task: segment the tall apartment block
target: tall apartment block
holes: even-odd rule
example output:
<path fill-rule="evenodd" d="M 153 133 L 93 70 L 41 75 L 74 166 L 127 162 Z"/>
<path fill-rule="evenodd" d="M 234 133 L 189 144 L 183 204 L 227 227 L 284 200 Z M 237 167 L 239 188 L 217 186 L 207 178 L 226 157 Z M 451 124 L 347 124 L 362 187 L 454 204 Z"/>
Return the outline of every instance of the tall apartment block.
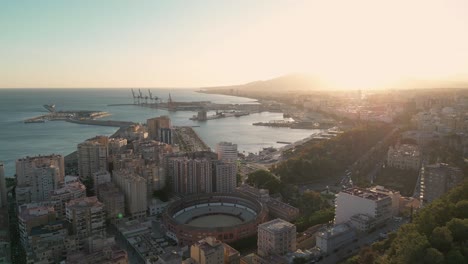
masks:
<path fill-rule="evenodd" d="M 79 238 L 86 238 L 92 235 L 102 235 L 105 231 L 105 216 L 104 205 L 98 200 L 96 196 L 91 197 L 85 197 L 73 200 L 72 200 L 66 204 L 66 216 L 67 220 L 71 226 L 72 233 Z"/>
<path fill-rule="evenodd" d="M 237 160 L 238 155 L 237 144 L 235 144 L 228 142 L 221 142 L 216 145 L 216 152 L 218 156 L 218 160 L 224 161 L 227 162 L 236 162 Z"/>
<path fill-rule="evenodd" d="M 198 157 L 196 158 L 184 156 L 185 157 L 171 157 L 168 161 L 168 175 L 171 179 L 174 193 L 185 194 L 210 193 L 213 191 L 213 160 L 205 157 Z"/>
<path fill-rule="evenodd" d="M 52 154 L 53 155 L 43 156 L 28 157 L 16 160 L 16 179 L 17 183 L 16 192 L 16 199 L 18 204 L 21 204 L 48 200 L 51 192 L 59 187 L 63 184 L 65 171 L 64 168 L 64 156 Z"/>
<path fill-rule="evenodd" d="M 215 163 L 215 192 L 224 192 L 226 193 L 233 192 L 237 186 L 237 164 L 232 162 L 224 162 L 220 161 L 220 162 Z"/>
<path fill-rule="evenodd" d="M 258 255 L 265 257 L 271 255 L 284 255 L 290 252 L 296 251 L 296 227 L 295 225 L 281 219 L 274 219 L 274 220 L 258 225 L 258 239 L 257 243 L 258 249 Z"/>
<path fill-rule="evenodd" d="M 77 147 L 78 157 L 78 168 L 80 178 L 85 178 L 92 177 L 93 173 L 103 170 L 108 170 L 108 144 L 109 142 L 107 137 L 97 137 L 95 138 L 89 139 L 84 142 L 80 143 Z"/>
<path fill-rule="evenodd" d="M 171 128 L 160 128 L 159 131 L 159 141 L 168 144 L 173 144 L 173 129 Z"/>
<path fill-rule="evenodd" d="M 147 206 L 147 183 L 145 179 L 139 175 L 134 172 L 127 170 L 119 170 L 113 172 L 113 181 L 125 195 L 125 202 L 126 212 L 133 218 L 138 218 L 146 216 Z"/>
<path fill-rule="evenodd" d="M 94 187 L 94 192 L 97 196 L 99 194 L 99 190 L 98 186 L 101 184 L 108 183 L 106 182 L 111 182 L 111 176 L 109 172 L 104 170 L 100 170 L 100 171 L 95 172 L 92 174 L 93 180 L 93 185 L 94 183 L 93 189 Z"/>
<path fill-rule="evenodd" d="M 0 208 L 7 207 L 8 203 L 7 198 L 7 190 L 6 186 L 5 175 L 4 165 L 1 161 L 0 163 Z"/>
<path fill-rule="evenodd" d="M 99 185 L 99 190 L 98 199 L 105 205 L 106 217 L 107 219 L 112 220 L 119 219 L 125 215 L 125 199 L 124 195 L 117 186 L 116 187 L 114 183 L 110 182 Z"/>
<path fill-rule="evenodd" d="M 421 172 L 421 192 L 420 196 L 422 203 L 429 203 L 436 199 L 440 197 L 451 189 L 457 186 L 463 179 L 463 173 L 460 168 L 454 167 L 447 164 L 441 163 L 436 164 L 428 165 L 423 166 Z"/>
<path fill-rule="evenodd" d="M 151 139 L 158 140 L 160 139 L 160 129 L 167 129 L 172 127 L 170 118 L 167 116 L 162 116 L 154 118 L 150 119 L 147 119 L 147 127 L 149 136 Z"/>

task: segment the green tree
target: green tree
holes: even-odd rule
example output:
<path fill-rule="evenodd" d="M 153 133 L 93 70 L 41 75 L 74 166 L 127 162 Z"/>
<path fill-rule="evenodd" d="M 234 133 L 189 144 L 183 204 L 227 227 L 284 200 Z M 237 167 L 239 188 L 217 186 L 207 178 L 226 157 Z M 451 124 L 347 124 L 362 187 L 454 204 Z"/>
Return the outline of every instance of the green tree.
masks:
<path fill-rule="evenodd" d="M 424 258 L 424 263 L 431 264 L 443 264 L 444 262 L 444 256 L 441 252 L 434 248 L 429 248 L 426 250 L 426 254 Z"/>
<path fill-rule="evenodd" d="M 307 263 L 307 259 L 303 257 L 295 257 L 293 260 L 293 264 L 305 264 Z"/>
<path fill-rule="evenodd" d="M 451 231 L 446 227 L 442 227 L 436 227 L 433 231 L 430 239 L 431 245 L 437 249 L 442 252 L 448 252 L 448 250 L 452 247 L 452 243 L 453 239 Z"/>
<path fill-rule="evenodd" d="M 167 192 L 163 189 L 161 190 L 157 190 L 153 191 L 153 197 L 162 201 L 162 202 L 166 202 L 169 201 L 169 196 L 168 192 Z"/>
<path fill-rule="evenodd" d="M 455 206 L 455 213 L 456 217 L 461 219 L 466 218 L 468 218 L 468 200 L 463 200 L 458 202 L 457 202 Z"/>
<path fill-rule="evenodd" d="M 467 263 L 467 259 L 461 254 L 459 250 L 455 249 L 453 249 L 447 254 L 446 261 L 447 264 L 465 264 Z"/>
<path fill-rule="evenodd" d="M 258 170 L 254 172 L 249 174 L 248 175 L 247 183 L 253 185 L 258 188 L 268 189 L 271 195 L 280 192 L 281 188 L 281 182 L 271 173 L 265 170 Z"/>
<path fill-rule="evenodd" d="M 468 239 L 468 219 L 463 219 L 455 218 L 450 221 L 447 224 L 448 229 L 451 231 L 453 238 L 454 241 L 460 242 L 467 241 Z"/>
<path fill-rule="evenodd" d="M 389 254 L 392 259 L 391 263 L 422 263 L 423 260 L 426 253 L 426 249 L 428 248 L 430 244 L 425 235 L 420 234 L 417 230 L 415 224 L 409 224 L 402 227 L 399 231 L 397 235 L 390 248 L 390 254 Z"/>
<path fill-rule="evenodd" d="M 366 247 L 360 251 L 359 256 L 359 264 L 373 264 L 375 263 L 378 256 L 377 252 L 376 252 L 369 247 Z"/>

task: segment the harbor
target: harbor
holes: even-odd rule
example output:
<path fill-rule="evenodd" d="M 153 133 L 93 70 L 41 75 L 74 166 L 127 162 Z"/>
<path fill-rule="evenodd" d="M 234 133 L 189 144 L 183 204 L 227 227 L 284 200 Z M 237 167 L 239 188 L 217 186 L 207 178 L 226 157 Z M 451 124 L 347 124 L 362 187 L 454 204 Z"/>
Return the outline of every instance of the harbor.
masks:
<path fill-rule="evenodd" d="M 243 116 L 250 115 L 250 112 L 240 111 L 233 111 L 235 110 L 229 111 L 218 111 L 213 115 L 207 115 L 207 111 L 203 110 L 196 113 L 198 114 L 188 119 L 195 121 L 204 121 L 216 119 L 231 117 L 239 117 Z"/>

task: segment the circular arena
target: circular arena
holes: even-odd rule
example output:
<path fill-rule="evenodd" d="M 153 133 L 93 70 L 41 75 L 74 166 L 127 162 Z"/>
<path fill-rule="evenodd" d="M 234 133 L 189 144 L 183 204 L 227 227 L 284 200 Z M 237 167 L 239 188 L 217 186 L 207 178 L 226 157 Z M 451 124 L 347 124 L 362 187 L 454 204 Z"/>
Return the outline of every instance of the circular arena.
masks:
<path fill-rule="evenodd" d="M 267 220 L 268 214 L 268 210 L 265 205 L 253 198 L 237 193 L 232 193 L 228 194 L 205 194 L 189 196 L 170 204 L 163 215 L 163 223 L 168 235 L 177 240 L 180 245 L 190 245 L 208 236 L 213 236 L 224 242 L 232 242 L 242 238 L 254 235 L 257 231 L 257 226 Z"/>

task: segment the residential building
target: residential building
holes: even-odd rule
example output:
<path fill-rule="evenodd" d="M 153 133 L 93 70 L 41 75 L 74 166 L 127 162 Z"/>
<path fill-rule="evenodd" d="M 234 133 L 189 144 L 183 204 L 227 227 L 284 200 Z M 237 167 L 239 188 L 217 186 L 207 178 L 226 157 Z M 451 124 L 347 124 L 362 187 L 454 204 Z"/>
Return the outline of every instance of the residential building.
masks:
<path fill-rule="evenodd" d="M 235 249 L 227 244 L 225 243 L 223 243 L 224 251 L 224 264 L 240 264 L 240 252 Z"/>
<path fill-rule="evenodd" d="M 92 235 L 99 235 L 105 233 L 105 216 L 104 205 L 98 200 L 96 196 L 86 197 L 72 200 L 66 204 L 66 217 L 71 226 L 72 233 L 80 238 L 86 238 Z"/>
<path fill-rule="evenodd" d="M 112 220 L 116 220 L 122 218 L 125 214 L 125 197 L 122 191 L 113 183 L 109 182 L 110 183 L 105 183 L 98 186 L 99 190 L 98 198 L 104 205 L 106 213 L 106 219 Z"/>
<path fill-rule="evenodd" d="M 65 250 L 66 250 L 64 242 L 68 234 L 67 223 L 65 220 L 60 220 L 46 223 L 45 225 L 33 227 L 28 237 L 28 244 L 31 247 L 26 250 L 28 264 L 29 263 L 58 263 L 62 261 Z"/>
<path fill-rule="evenodd" d="M 162 116 L 154 118 L 151 119 L 147 119 L 147 127 L 148 133 L 150 138 L 153 139 L 159 140 L 160 136 L 160 129 L 165 128 L 170 128 L 172 127 L 170 118 L 167 116 Z"/>
<path fill-rule="evenodd" d="M 217 264 L 224 263 L 224 247 L 222 242 L 213 237 L 207 237 L 199 241 L 194 244 L 190 247 L 190 257 L 198 264 Z"/>
<path fill-rule="evenodd" d="M 113 155 L 121 153 L 122 149 L 127 145 L 127 139 L 123 138 L 110 138 L 108 143 L 108 147 L 109 155 Z"/>
<path fill-rule="evenodd" d="M 54 207 L 56 212 L 59 219 L 66 219 L 66 203 L 72 200 L 85 197 L 86 195 L 86 188 L 79 180 L 74 182 L 66 183 L 63 187 L 52 191 L 49 201 L 58 203 L 54 203 Z"/>
<path fill-rule="evenodd" d="M 237 148 L 237 144 L 234 144 L 230 142 L 221 142 L 216 145 L 216 152 L 218 156 L 218 160 L 221 160 L 227 162 L 236 162 L 237 160 L 238 153 Z"/>
<path fill-rule="evenodd" d="M 388 195 L 391 199 L 392 203 L 392 216 L 396 216 L 399 214 L 400 208 L 400 203 L 401 195 L 399 191 L 389 190 L 391 189 L 387 189 L 384 186 L 378 186 L 378 185 L 368 189 L 374 192 Z"/>
<path fill-rule="evenodd" d="M 16 160 L 16 179 L 17 183 L 16 192 L 16 200 L 19 205 L 21 204 L 42 201 L 48 200 L 51 192 L 52 191 L 60 187 L 64 180 L 64 156 L 52 154 L 53 155 L 43 156 L 28 157 Z"/>
<path fill-rule="evenodd" d="M 226 193 L 233 192 L 237 186 L 237 164 L 232 162 L 221 162 L 223 161 L 215 163 L 215 192 L 222 192 Z"/>
<path fill-rule="evenodd" d="M 126 212 L 133 218 L 137 218 L 146 216 L 147 206 L 147 183 L 145 179 L 139 175 L 134 172 L 126 170 L 119 170 L 113 172 L 113 181 L 125 195 L 125 204 Z"/>
<path fill-rule="evenodd" d="M 174 192 L 180 194 L 212 193 L 213 189 L 213 158 L 207 157 L 181 156 L 183 157 L 170 157 L 168 161 L 168 167 L 167 174 L 172 182 L 172 187 Z"/>
<path fill-rule="evenodd" d="M 275 219 L 268 222 L 263 223 L 258 226 L 258 239 L 257 243 L 258 249 L 258 255 L 262 256 L 277 255 L 284 255 L 287 253 L 296 251 L 296 227 L 295 225 L 281 219 Z"/>
<path fill-rule="evenodd" d="M 99 190 L 98 186 L 105 183 L 111 182 L 111 176 L 109 172 L 105 170 L 100 170 L 96 172 L 95 171 L 92 175 L 94 187 L 93 185 L 94 190 L 94 192 L 97 196 L 99 194 Z"/>
<path fill-rule="evenodd" d="M 351 242 L 356 238 L 356 234 L 354 230 L 350 226 L 346 224 L 339 224 L 332 227 L 327 227 L 317 233 L 316 240 L 316 245 L 322 252 L 326 253 L 330 253 L 342 246 L 347 244 Z"/>
<path fill-rule="evenodd" d="M 169 202 L 164 202 L 158 199 L 154 199 L 154 197 L 151 201 L 151 202 L 148 207 L 148 211 L 150 215 L 150 216 L 161 215 L 169 204 Z"/>
<path fill-rule="evenodd" d="M 422 204 L 431 202 L 436 199 L 440 197 L 451 189 L 457 186 L 463 179 L 463 173 L 461 169 L 457 167 L 454 167 L 444 163 L 435 163 L 437 164 L 427 165 L 423 166 L 421 170 L 421 189 L 420 198 Z"/>
<path fill-rule="evenodd" d="M 387 154 L 387 165 L 390 167 L 406 170 L 419 170 L 421 165 L 421 155 L 418 146 L 406 144 L 398 145 L 394 147 L 390 147 Z"/>
<path fill-rule="evenodd" d="M 280 218 L 286 221 L 294 221 L 299 215 L 299 209 L 295 207 L 276 199 L 270 198 L 268 189 L 258 189 L 252 186 L 245 184 L 243 184 L 236 189 L 237 191 L 247 195 L 260 201 L 266 203 L 269 210 L 270 215 L 275 218 Z"/>
<path fill-rule="evenodd" d="M 0 208 L 0 263 L 4 263 L 9 264 L 11 263 L 11 242 L 9 230 L 10 230 L 9 223 L 9 219 L 8 210 L 5 206 L 4 208 Z"/>
<path fill-rule="evenodd" d="M 388 220 L 392 215 L 392 199 L 387 194 L 376 192 L 370 190 L 358 188 L 349 188 L 338 193 L 335 203 L 336 208 L 335 211 L 335 223 L 336 225 L 348 222 L 351 218 L 353 216 L 357 214 L 366 214 L 375 219 L 375 224 L 378 225 L 382 224 Z"/>
<path fill-rule="evenodd" d="M 269 211 L 270 216 L 282 219 L 286 221 L 292 221 L 296 220 L 299 215 L 299 209 L 293 206 L 283 202 L 276 199 L 270 198 L 267 202 L 267 204 Z"/>
<path fill-rule="evenodd" d="M 46 206 L 35 204 L 25 204 L 18 207 L 18 220 L 20 241 L 25 249 L 30 249 L 31 247 L 29 243 L 29 236 L 33 228 L 43 226 L 56 221 L 57 220 L 56 213 L 54 207 L 50 206 Z"/>
<path fill-rule="evenodd" d="M 366 232 L 370 230 L 375 226 L 375 222 L 374 218 L 369 215 L 365 214 L 357 214 L 352 216 L 351 217 L 349 223 L 349 224 L 357 230 L 364 232 Z"/>
<path fill-rule="evenodd" d="M 98 137 L 89 139 L 84 142 L 80 143 L 77 147 L 78 157 L 78 171 L 81 178 L 85 178 L 92 177 L 93 173 L 104 170 L 108 170 L 108 145 L 109 141 L 107 137 Z"/>
<path fill-rule="evenodd" d="M 8 203 L 7 196 L 7 190 L 6 186 L 5 175 L 4 165 L 1 161 L 0 164 L 0 208 L 2 208 L 7 207 Z"/>
<path fill-rule="evenodd" d="M 160 128 L 159 133 L 159 139 L 157 139 L 161 142 L 172 145 L 174 141 L 173 140 L 173 135 L 174 133 L 172 128 Z"/>
<path fill-rule="evenodd" d="M 81 263 L 90 264 L 128 264 L 129 262 L 128 255 L 126 251 L 117 246 L 113 237 L 108 238 L 101 236 L 95 236 L 89 237 L 86 241 L 86 245 L 84 249 L 80 251 L 67 254 L 66 263 L 69 264 L 83 264 Z"/>

